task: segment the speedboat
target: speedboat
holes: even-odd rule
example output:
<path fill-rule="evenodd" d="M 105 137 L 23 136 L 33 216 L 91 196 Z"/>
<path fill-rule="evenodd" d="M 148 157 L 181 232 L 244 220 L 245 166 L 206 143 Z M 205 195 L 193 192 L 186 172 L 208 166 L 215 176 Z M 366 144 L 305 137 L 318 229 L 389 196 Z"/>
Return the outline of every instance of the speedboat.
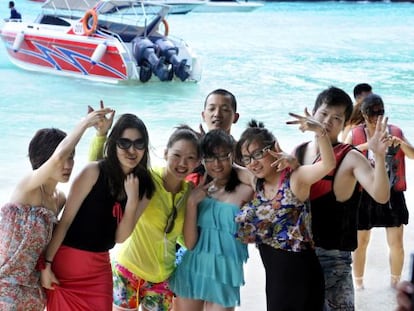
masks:
<path fill-rule="evenodd" d="M 264 5 L 262 2 L 256 1 L 229 0 L 204 0 L 205 4 L 197 7 L 192 10 L 192 12 L 199 13 L 218 13 L 239 12 L 250 12 L 259 8 Z"/>
<path fill-rule="evenodd" d="M 1 38 L 5 44 L 9 58 L 16 65 L 24 69 L 107 82 L 116 82 L 128 80 L 134 80 L 142 82 L 153 81 L 199 81 L 201 77 L 201 65 L 196 55 L 184 40 L 170 35 L 170 30 L 166 17 L 169 11 L 169 6 L 157 4 L 151 1 L 133 0 L 48 0 L 42 7 L 41 12 L 33 22 L 23 22 L 19 20 L 6 21 L 0 33 Z"/>

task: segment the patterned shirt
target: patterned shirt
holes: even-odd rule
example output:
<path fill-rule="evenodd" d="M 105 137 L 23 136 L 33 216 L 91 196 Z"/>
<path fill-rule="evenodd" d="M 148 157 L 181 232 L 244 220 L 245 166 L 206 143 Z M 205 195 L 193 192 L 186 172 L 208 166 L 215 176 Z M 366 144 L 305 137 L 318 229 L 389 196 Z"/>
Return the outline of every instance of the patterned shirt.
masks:
<path fill-rule="evenodd" d="M 298 252 L 314 248 L 311 230 L 311 217 L 309 203 L 300 201 L 293 193 L 290 187 L 290 171 L 286 170 L 282 173 L 281 180 L 277 194 L 271 199 L 267 199 L 264 194 L 263 182 L 258 182 L 254 199 L 242 207 L 235 220 L 241 225 L 235 237 L 245 243 L 265 243 L 277 249 Z"/>

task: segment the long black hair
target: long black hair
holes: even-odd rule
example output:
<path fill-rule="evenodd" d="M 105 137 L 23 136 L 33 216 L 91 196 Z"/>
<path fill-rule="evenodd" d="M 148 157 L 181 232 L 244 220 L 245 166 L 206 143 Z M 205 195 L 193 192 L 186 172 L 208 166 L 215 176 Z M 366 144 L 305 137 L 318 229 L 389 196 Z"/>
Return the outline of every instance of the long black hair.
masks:
<path fill-rule="evenodd" d="M 139 198 L 142 199 L 144 195 L 150 199 L 155 191 L 155 186 L 150 171 L 149 142 L 149 137 L 147 129 L 143 121 L 135 115 L 131 114 L 122 114 L 115 124 L 106 142 L 104 149 L 104 158 L 100 163 L 100 167 L 108 178 L 108 182 L 111 193 L 116 199 L 125 199 L 126 195 L 124 188 L 125 175 L 122 170 L 121 165 L 117 156 L 116 143 L 118 139 L 122 137 L 123 132 L 127 129 L 135 129 L 140 132 L 145 143 L 145 148 L 143 157 L 137 166 L 134 168 L 132 173 L 139 178 Z"/>

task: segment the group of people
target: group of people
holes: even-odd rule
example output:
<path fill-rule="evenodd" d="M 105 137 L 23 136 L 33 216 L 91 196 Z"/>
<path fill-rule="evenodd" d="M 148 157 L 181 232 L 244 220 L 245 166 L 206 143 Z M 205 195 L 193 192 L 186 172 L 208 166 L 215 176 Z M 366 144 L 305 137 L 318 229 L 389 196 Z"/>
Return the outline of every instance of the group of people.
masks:
<path fill-rule="evenodd" d="M 298 125 L 300 131 L 314 131 L 314 140 L 301 144 L 290 154 L 284 153 L 273 133 L 261 122 L 252 119 L 238 140 L 231 136 L 231 126 L 239 120 L 235 95 L 226 90 L 216 89 L 206 97 L 202 114 L 207 130 L 198 132 L 185 125 L 178 125 L 169 138 L 164 153 L 165 167 L 150 167 L 149 136 L 143 120 L 132 114 L 122 114 L 113 125 L 115 111 L 102 105 L 96 110 L 89 106 L 89 113 L 69 135 L 57 129 L 40 129 L 29 145 L 29 156 L 33 170 L 19 182 L 9 202 L 0 209 L 2 241 L 0 245 L 0 310 L 75 310 L 157 310 L 195 311 L 232 310 L 241 303 L 240 288 L 244 283 L 243 267 L 248 258 L 247 243 L 256 243 L 265 269 L 267 310 L 354 310 L 354 293 L 352 273 L 352 251 L 363 264 L 354 267 L 355 282 L 362 281 L 367 235 L 364 231 L 376 226 L 386 226 L 391 235 L 402 236 L 402 226 L 408 222 L 403 192 L 405 188 L 404 156 L 414 159 L 414 149 L 396 126 L 388 125 L 384 113 L 384 104 L 378 95 L 368 93 L 357 107 L 345 91 L 333 86 L 321 91 L 310 114 L 306 109 L 304 115 L 289 113 L 292 118 L 287 124 Z M 98 131 L 90 146 L 90 162 L 73 181 L 67 198 L 56 187 L 59 182 L 67 182 L 71 174 L 75 147 L 85 130 L 93 126 Z M 396 285 L 402 270 L 401 251 L 395 251 L 391 261 L 392 286 Z M 347 123 L 358 108 L 364 118 L 361 124 Z M 116 243 L 122 243 L 111 262 L 109 251 Z M 338 141 L 346 124 L 350 131 L 343 138 L 354 145 Z M 176 264 L 177 244 L 184 249 L 182 257 Z M 395 240 L 390 249 L 403 247 Z"/>

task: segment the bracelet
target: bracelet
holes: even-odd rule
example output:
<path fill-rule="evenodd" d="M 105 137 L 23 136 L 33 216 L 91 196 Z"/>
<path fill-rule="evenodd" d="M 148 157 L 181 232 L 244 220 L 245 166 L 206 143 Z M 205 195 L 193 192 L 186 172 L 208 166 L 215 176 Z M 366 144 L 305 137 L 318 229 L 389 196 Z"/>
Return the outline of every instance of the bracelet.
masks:
<path fill-rule="evenodd" d="M 45 261 L 44 259 L 45 263 L 47 263 L 52 264 L 53 262 L 53 261 L 45 259 Z"/>

